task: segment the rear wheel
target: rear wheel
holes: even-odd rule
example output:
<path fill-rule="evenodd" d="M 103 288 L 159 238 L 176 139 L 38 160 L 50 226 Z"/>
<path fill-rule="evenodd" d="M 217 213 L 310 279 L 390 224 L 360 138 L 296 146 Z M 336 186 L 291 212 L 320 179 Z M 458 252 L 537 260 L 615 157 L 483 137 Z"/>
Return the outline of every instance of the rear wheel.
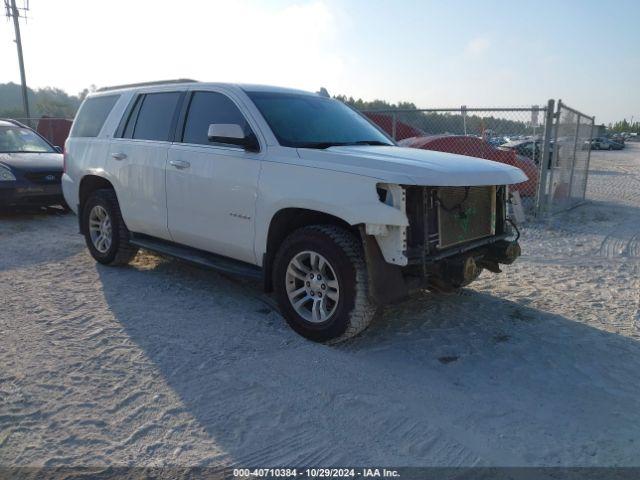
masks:
<path fill-rule="evenodd" d="M 138 248 L 129 243 L 129 232 L 122 218 L 118 202 L 114 191 L 109 189 L 100 189 L 92 193 L 86 202 L 82 210 L 86 244 L 91 254 L 98 262 L 108 265 L 123 265 L 128 263 L 137 255 Z"/>
<path fill-rule="evenodd" d="M 362 245 L 352 233 L 343 228 L 330 225 L 316 225 L 302 228 L 294 232 L 284 241 L 275 258 L 273 277 L 276 296 L 281 310 L 288 324 L 299 334 L 311 340 L 321 342 L 338 342 L 357 335 L 369 325 L 377 309 L 368 300 L 368 280 Z"/>

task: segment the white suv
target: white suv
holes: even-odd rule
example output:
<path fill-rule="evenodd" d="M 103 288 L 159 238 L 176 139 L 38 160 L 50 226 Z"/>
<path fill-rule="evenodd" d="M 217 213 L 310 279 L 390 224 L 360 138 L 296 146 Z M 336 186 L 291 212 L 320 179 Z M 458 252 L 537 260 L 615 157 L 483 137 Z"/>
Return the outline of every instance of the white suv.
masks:
<path fill-rule="evenodd" d="M 65 146 L 65 171 L 62 182 L 65 200 L 78 215 L 80 230 L 94 259 L 106 265 L 121 265 L 131 261 L 140 247 L 229 272 L 262 277 L 267 292 L 274 292 L 284 317 L 295 331 L 314 341 L 335 341 L 350 337 L 366 329 L 379 305 L 400 300 L 415 286 L 448 291 L 471 283 L 483 269 L 499 272 L 499 263 L 510 264 L 521 253 L 507 214 L 508 185 L 528 180 L 522 170 L 491 161 L 431 151 L 399 147 L 369 120 L 339 101 L 303 91 L 261 86 L 172 81 L 111 88 L 89 95 L 80 108 Z"/>

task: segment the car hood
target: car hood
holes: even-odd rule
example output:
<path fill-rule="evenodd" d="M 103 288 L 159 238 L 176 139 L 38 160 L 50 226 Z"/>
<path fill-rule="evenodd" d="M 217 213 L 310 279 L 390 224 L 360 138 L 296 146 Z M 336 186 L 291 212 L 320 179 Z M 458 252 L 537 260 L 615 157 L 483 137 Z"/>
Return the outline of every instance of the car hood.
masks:
<path fill-rule="evenodd" d="M 43 171 L 58 171 L 62 172 L 63 166 L 63 155 L 58 153 L 0 153 L 0 164 L 7 166 L 14 170 L 34 172 Z"/>
<path fill-rule="evenodd" d="M 403 184 L 431 186 L 461 186 L 517 184 L 527 180 L 527 176 L 518 168 L 493 161 L 436 151 L 390 146 L 337 146 L 324 149 L 298 149 L 300 158 L 311 162 L 318 167 L 377 178 L 385 182 Z"/>

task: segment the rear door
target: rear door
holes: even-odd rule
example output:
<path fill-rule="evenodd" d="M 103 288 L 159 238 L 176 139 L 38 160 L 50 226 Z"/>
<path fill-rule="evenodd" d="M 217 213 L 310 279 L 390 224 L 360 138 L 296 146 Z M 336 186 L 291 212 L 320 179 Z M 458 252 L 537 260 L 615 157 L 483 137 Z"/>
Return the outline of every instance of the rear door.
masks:
<path fill-rule="evenodd" d="M 134 99 L 119 128 L 110 146 L 110 153 L 107 160 L 109 170 L 116 178 L 119 185 L 117 191 L 124 219 L 129 229 L 135 232 L 142 233 L 165 239 L 170 239 L 167 223 L 166 194 L 165 182 L 167 154 L 175 129 L 179 107 L 185 92 L 170 91 L 141 93 Z"/>
<path fill-rule="evenodd" d="M 209 125 L 214 123 L 239 124 L 247 132 L 258 133 L 241 111 L 236 101 L 222 91 L 191 91 L 185 102 L 185 108 L 176 141 L 169 150 L 167 166 L 167 203 L 169 230 L 174 241 L 190 246 L 255 264 L 254 243 L 254 221 L 261 152 L 249 152 L 237 146 L 209 142 L 207 135 Z"/>

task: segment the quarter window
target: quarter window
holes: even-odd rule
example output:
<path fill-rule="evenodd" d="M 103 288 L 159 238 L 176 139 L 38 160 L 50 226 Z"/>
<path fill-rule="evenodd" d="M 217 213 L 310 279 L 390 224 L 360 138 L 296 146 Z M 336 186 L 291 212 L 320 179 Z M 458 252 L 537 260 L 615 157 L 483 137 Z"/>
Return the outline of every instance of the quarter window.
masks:
<path fill-rule="evenodd" d="M 171 129 L 181 93 L 177 92 L 163 92 L 159 93 L 146 94 L 142 100 L 137 119 L 133 132 L 132 138 L 139 139 L 162 141 L 168 141 L 170 138 Z"/>
<path fill-rule="evenodd" d="M 104 96 L 92 97 L 85 100 L 77 115 L 69 135 L 71 137 L 96 137 L 102 128 L 109 114 L 113 108 L 120 95 L 108 95 Z"/>
<path fill-rule="evenodd" d="M 189 108 L 185 124 L 183 135 L 183 143 L 210 145 L 216 145 L 208 140 L 208 128 L 210 124 L 237 124 L 241 126 L 247 135 L 251 132 L 250 128 L 244 116 L 232 101 L 226 96 L 220 93 L 214 92 L 195 92 L 192 97 Z"/>

